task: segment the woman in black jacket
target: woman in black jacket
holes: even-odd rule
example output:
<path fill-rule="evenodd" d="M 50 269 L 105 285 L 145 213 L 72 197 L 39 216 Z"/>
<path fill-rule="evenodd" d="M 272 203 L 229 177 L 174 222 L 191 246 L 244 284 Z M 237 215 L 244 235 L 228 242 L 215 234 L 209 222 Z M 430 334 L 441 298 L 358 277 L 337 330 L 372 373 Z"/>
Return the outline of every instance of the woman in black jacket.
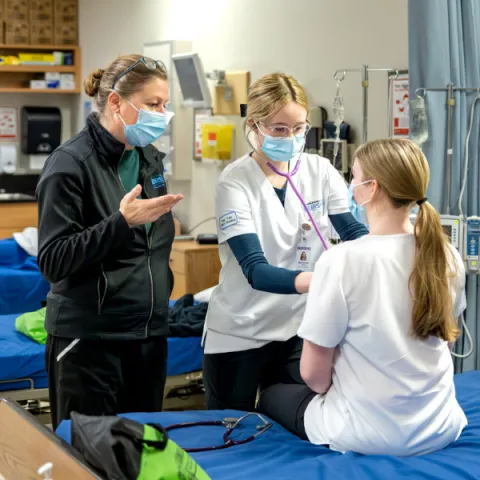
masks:
<path fill-rule="evenodd" d="M 121 56 L 104 70 L 97 70 L 85 78 L 85 92 L 95 99 L 97 113 L 90 115 L 84 130 L 59 147 L 47 160 L 37 188 L 39 211 L 39 266 L 43 275 L 52 285 L 47 299 L 46 328 L 48 335 L 46 353 L 53 427 L 73 412 L 94 415 L 104 415 L 132 411 L 161 411 L 166 377 L 168 300 L 173 287 L 173 277 L 169 267 L 169 258 L 174 236 L 174 227 L 171 209 L 183 196 L 167 194 L 161 153 L 150 144 L 161 136 L 173 114 L 165 109 L 168 99 L 167 71 L 162 63 L 137 55 Z"/>

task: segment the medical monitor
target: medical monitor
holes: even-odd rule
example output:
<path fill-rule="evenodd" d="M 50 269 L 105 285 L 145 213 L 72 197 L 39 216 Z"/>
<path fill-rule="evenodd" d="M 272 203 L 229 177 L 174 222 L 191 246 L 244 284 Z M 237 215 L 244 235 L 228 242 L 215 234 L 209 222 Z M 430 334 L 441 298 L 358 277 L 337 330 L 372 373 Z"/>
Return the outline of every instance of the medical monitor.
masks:
<path fill-rule="evenodd" d="M 440 214 L 440 222 L 443 230 L 446 235 L 449 239 L 452 245 L 463 255 L 464 242 L 463 239 L 464 223 L 461 217 L 452 215 Z M 410 217 L 412 224 L 416 221 L 416 214 L 411 214 Z"/>
<path fill-rule="evenodd" d="M 212 103 L 209 87 L 207 82 L 207 78 L 204 72 L 202 63 L 198 53 L 185 53 L 172 55 L 172 58 L 183 98 L 183 105 L 187 107 L 196 108 L 210 108 Z"/>

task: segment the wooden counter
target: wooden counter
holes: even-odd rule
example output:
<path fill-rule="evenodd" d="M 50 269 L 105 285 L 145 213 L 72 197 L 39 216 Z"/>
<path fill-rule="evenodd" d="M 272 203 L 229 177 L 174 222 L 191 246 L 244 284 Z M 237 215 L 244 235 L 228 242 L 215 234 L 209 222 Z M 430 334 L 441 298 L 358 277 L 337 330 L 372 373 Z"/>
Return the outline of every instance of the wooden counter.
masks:
<path fill-rule="evenodd" d="M 175 300 L 188 293 L 194 294 L 218 284 L 221 265 L 218 250 L 218 245 L 201 245 L 193 241 L 178 241 L 173 244 L 170 260 L 170 267 L 173 271 L 175 283 L 171 298 Z"/>
<path fill-rule="evenodd" d="M 18 405 L 4 400 L 0 400 L 0 478 L 7 480 L 14 479 L 37 479 L 41 478 L 37 473 L 38 468 L 48 462 L 53 463 L 53 473 L 52 477 L 56 480 L 100 480 L 77 456 L 71 447 L 66 444 L 58 437 L 37 422 L 29 413 L 25 412 Z"/>
<path fill-rule="evenodd" d="M 36 202 L 0 202 L 0 239 L 8 238 L 11 237 L 14 232 L 21 232 L 28 227 L 38 227 L 38 207 Z"/>

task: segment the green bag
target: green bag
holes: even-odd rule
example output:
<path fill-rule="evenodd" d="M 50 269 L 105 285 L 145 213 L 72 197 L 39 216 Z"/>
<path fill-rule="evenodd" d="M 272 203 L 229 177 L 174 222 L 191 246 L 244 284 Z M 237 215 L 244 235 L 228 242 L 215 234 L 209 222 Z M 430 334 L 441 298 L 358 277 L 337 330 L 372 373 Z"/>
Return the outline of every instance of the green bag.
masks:
<path fill-rule="evenodd" d="M 46 308 L 42 308 L 36 311 L 25 313 L 16 318 L 15 325 L 16 330 L 40 344 L 46 344 L 47 334 L 45 329 L 45 325 Z"/>
<path fill-rule="evenodd" d="M 166 431 L 158 424 L 144 425 L 126 418 L 111 416 L 103 416 L 99 417 L 87 416 L 72 412 L 71 417 L 72 446 L 82 455 L 86 462 L 102 476 L 110 480 L 211 480 L 204 471 L 188 454 L 169 438 Z"/>

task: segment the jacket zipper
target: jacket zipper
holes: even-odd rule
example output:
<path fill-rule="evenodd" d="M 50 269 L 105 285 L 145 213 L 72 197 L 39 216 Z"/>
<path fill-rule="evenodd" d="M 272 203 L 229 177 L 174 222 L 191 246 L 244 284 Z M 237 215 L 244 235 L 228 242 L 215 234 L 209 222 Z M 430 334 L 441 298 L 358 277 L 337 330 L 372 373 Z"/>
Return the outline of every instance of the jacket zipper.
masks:
<path fill-rule="evenodd" d="M 147 243 L 148 251 L 147 262 L 149 274 L 150 283 L 151 287 L 151 306 L 149 316 L 146 323 L 145 328 L 145 338 L 149 337 L 148 336 L 148 329 L 151 319 L 153 315 L 154 305 L 154 293 L 153 276 L 151 268 L 151 234 L 154 228 L 154 224 L 152 224 L 149 237 L 148 233 L 146 224 L 144 226 Z M 123 191 L 127 193 L 124 187 L 120 176 L 118 170 L 118 166 L 116 172 L 117 179 Z M 143 184 L 142 188 L 145 186 Z"/>
<path fill-rule="evenodd" d="M 145 326 L 145 338 L 149 337 L 148 336 L 148 328 L 153 315 L 154 305 L 154 287 L 153 276 L 151 268 L 151 244 L 152 232 L 154 228 L 154 224 L 152 223 L 149 236 L 146 225 L 145 226 L 145 231 L 147 240 L 148 250 L 148 256 L 147 261 L 150 279 L 151 291 L 151 307 L 149 317 Z"/>
<path fill-rule="evenodd" d="M 101 273 L 104 279 L 105 283 L 104 292 L 103 291 L 103 296 L 100 295 L 100 276 L 97 283 L 98 303 L 98 315 L 101 315 L 101 310 L 104 302 L 108 287 L 108 280 L 103 268 L 103 263 L 101 263 Z"/>

